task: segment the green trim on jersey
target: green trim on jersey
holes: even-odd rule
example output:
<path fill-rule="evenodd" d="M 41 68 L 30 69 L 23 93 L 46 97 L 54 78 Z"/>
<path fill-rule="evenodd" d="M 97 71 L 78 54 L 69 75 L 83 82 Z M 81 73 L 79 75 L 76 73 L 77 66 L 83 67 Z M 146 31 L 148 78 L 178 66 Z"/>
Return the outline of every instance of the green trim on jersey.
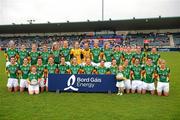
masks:
<path fill-rule="evenodd" d="M 103 51 L 105 58 L 106 63 L 107 62 L 111 62 L 112 61 L 112 57 L 113 53 L 112 49 L 108 48 L 110 49 L 103 49 Z"/>
<path fill-rule="evenodd" d="M 17 49 L 10 49 L 10 48 L 6 50 L 5 53 L 7 54 L 8 58 L 9 62 L 11 57 L 16 57 L 16 56 L 18 53 Z"/>
<path fill-rule="evenodd" d="M 54 74 L 57 67 L 58 67 L 57 64 L 52 64 L 54 65 L 47 64 L 46 69 L 47 67 L 48 73 L 49 74 Z"/>
<path fill-rule="evenodd" d="M 168 83 L 169 81 L 168 76 L 170 72 L 170 70 L 167 66 L 164 70 L 160 69 L 157 70 L 158 76 L 159 74 L 159 80 L 157 81 L 162 82 Z"/>
<path fill-rule="evenodd" d="M 35 51 L 37 52 L 32 52 L 32 50 L 29 54 L 29 55 L 31 58 L 31 65 L 36 65 L 37 64 L 37 60 L 39 55 L 39 52 Z"/>
<path fill-rule="evenodd" d="M 17 71 L 18 69 L 19 71 L 19 65 L 18 64 L 12 65 L 11 64 L 7 66 L 6 69 L 8 72 L 8 78 L 16 78 L 17 79 L 18 78 Z"/>
<path fill-rule="evenodd" d="M 99 75 L 100 74 L 105 74 L 109 71 L 108 70 L 106 67 L 102 67 L 100 66 L 96 68 L 96 69 Z"/>
<path fill-rule="evenodd" d="M 48 51 L 46 52 L 40 52 L 40 56 L 42 57 L 42 61 L 44 65 L 48 63 L 48 58 L 50 54 L 50 52 Z"/>
<path fill-rule="evenodd" d="M 92 73 L 95 68 L 91 65 L 86 65 L 81 68 L 83 69 L 85 74 L 92 74 Z"/>
<path fill-rule="evenodd" d="M 99 63 L 100 60 L 99 59 L 100 54 L 102 50 L 98 47 L 99 48 L 93 48 L 92 47 L 91 52 L 93 56 L 93 57 L 92 61 L 96 63 Z"/>
<path fill-rule="evenodd" d="M 57 64 L 61 63 L 60 62 L 60 50 L 53 50 L 55 51 L 51 51 L 51 54 L 55 55 L 54 56 L 54 62 Z"/>
<path fill-rule="evenodd" d="M 65 59 L 66 63 L 68 61 L 70 61 L 70 53 L 71 49 L 69 48 L 62 48 L 60 54 L 65 57 Z"/>
<path fill-rule="evenodd" d="M 69 68 L 71 70 L 71 74 L 78 74 L 78 72 L 80 69 L 81 68 L 80 65 L 70 65 Z"/>
<path fill-rule="evenodd" d="M 24 58 L 28 57 L 28 51 L 26 50 L 22 51 L 19 51 L 18 55 L 19 53 L 19 64 L 22 65 L 23 63 Z"/>
<path fill-rule="evenodd" d="M 111 73 L 112 74 L 116 74 L 118 70 L 118 66 L 111 66 L 109 69 L 109 70 Z"/>
<path fill-rule="evenodd" d="M 145 75 L 143 77 L 143 81 L 147 83 L 153 83 L 154 81 L 153 75 L 155 72 L 156 67 L 154 65 L 148 66 L 150 65 L 146 65 L 142 68 L 145 70 Z"/>
<path fill-rule="evenodd" d="M 30 71 L 30 65 L 29 64 L 25 66 L 24 65 L 20 65 L 20 69 L 22 73 L 22 76 L 19 78 L 24 79 L 28 79 L 28 75 Z"/>
<path fill-rule="evenodd" d="M 131 69 L 133 72 L 134 73 L 133 76 L 132 80 L 141 80 L 142 76 L 141 75 L 142 68 L 141 65 L 135 66 L 134 64 Z"/>
<path fill-rule="evenodd" d="M 66 74 L 68 69 L 68 65 L 64 64 L 66 65 L 59 64 L 58 67 L 60 75 L 61 74 Z"/>

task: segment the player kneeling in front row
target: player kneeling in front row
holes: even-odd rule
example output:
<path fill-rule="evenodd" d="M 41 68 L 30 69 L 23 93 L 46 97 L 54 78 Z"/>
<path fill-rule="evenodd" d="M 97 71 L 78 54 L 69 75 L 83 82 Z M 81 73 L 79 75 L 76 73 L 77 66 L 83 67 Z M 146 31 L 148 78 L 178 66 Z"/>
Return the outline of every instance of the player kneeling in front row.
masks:
<path fill-rule="evenodd" d="M 155 90 L 154 79 L 156 66 L 152 64 L 152 60 L 149 58 L 148 58 L 145 66 L 144 67 L 142 74 L 143 72 L 143 81 L 144 79 L 142 87 L 143 88 L 142 93 L 143 94 L 147 93 L 146 92 L 146 91 L 150 91 L 152 96 L 153 94 L 154 96 Z"/>
<path fill-rule="evenodd" d="M 28 90 L 30 95 L 35 94 L 39 94 L 39 85 L 40 81 L 38 73 L 36 71 L 36 66 L 31 66 L 31 71 L 28 76 Z"/>
<path fill-rule="evenodd" d="M 25 88 L 28 88 L 28 83 L 27 82 L 28 76 L 30 69 L 30 64 L 28 64 L 28 59 L 26 58 L 24 58 L 23 63 L 23 65 L 20 65 L 20 92 L 23 92 Z"/>
<path fill-rule="evenodd" d="M 128 66 L 129 62 L 127 58 L 124 62 L 123 66 L 124 74 L 124 78 L 125 76 L 126 80 L 124 80 L 124 82 L 126 93 L 130 93 L 131 85 L 130 74 L 131 70 L 131 66 L 129 64 Z"/>
<path fill-rule="evenodd" d="M 119 66 L 119 68 L 117 69 L 119 69 L 116 76 L 117 84 L 116 82 L 116 87 L 118 87 L 118 91 L 117 95 L 123 95 L 124 89 L 124 81 L 125 79 L 123 73 L 124 75 L 123 70 L 123 66 Z"/>
<path fill-rule="evenodd" d="M 19 68 L 17 64 L 16 65 L 15 57 L 11 57 L 10 60 L 10 64 L 7 66 L 6 71 L 8 74 L 8 84 L 7 82 L 8 91 L 12 92 L 12 91 L 14 87 L 14 91 L 17 92 L 18 90 L 18 70 Z"/>
<path fill-rule="evenodd" d="M 135 93 L 136 89 L 137 91 L 137 93 L 141 94 L 142 88 L 142 82 L 143 84 L 142 79 L 142 75 L 141 77 L 142 73 L 142 68 L 140 64 L 138 63 L 140 62 L 139 59 L 136 58 L 135 60 L 135 64 L 133 65 L 131 69 L 133 71 L 131 71 L 132 85 L 132 91 L 130 92 Z"/>
<path fill-rule="evenodd" d="M 157 89 L 158 96 L 161 96 L 163 93 L 164 96 L 168 96 L 169 94 L 169 80 L 170 70 L 167 66 L 166 68 L 165 61 L 166 60 L 162 60 L 161 63 L 160 67 L 161 68 L 157 69 L 158 78 Z"/>
<path fill-rule="evenodd" d="M 39 57 L 37 61 L 37 72 L 39 76 L 40 81 L 40 85 L 39 83 L 41 90 L 41 92 L 44 92 L 45 82 L 44 75 L 45 65 L 43 65 L 43 62 L 41 57 Z"/>

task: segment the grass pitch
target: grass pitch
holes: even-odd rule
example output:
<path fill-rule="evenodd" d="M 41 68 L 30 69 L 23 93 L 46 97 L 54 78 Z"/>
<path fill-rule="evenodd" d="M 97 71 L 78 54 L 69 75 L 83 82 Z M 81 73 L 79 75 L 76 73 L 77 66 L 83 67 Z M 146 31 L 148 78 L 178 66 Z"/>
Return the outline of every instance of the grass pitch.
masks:
<path fill-rule="evenodd" d="M 19 92 L 15 93 L 8 93 L 6 86 L 7 80 L 7 76 L 5 72 L 5 59 L 2 52 L 0 52 L 0 120 L 23 120 L 21 119 L 27 120 L 31 119 L 36 120 L 41 120 L 39 119 L 48 120 L 55 120 L 53 119 L 62 120 L 71 120 L 69 119 L 78 120 L 85 120 L 89 119 L 94 120 L 116 120 L 120 119 L 131 120 L 162 120 L 179 120 L 180 118 L 180 52 L 165 52 L 161 53 L 161 57 L 165 59 L 167 63 L 171 70 L 170 85 L 170 96 L 168 97 L 151 96 L 150 94 L 143 95 L 133 94 L 126 94 L 122 96 L 116 96 L 116 94 L 94 93 L 61 93 L 59 94 L 51 92 L 48 93 L 46 92 L 36 95 L 31 96 L 26 93 L 20 94 Z"/>

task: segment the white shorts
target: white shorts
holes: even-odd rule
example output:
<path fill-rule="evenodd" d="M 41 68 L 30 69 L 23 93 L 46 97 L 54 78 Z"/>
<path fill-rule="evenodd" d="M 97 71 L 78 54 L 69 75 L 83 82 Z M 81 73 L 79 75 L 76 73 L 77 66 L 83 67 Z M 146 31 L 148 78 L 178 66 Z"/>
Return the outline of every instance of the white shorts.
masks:
<path fill-rule="evenodd" d="M 99 63 L 91 62 L 92 66 L 97 67 L 101 64 Z"/>
<path fill-rule="evenodd" d="M 150 91 L 155 90 L 155 87 L 154 83 L 149 83 L 143 82 L 142 89 Z"/>
<path fill-rule="evenodd" d="M 44 86 L 48 87 L 48 78 L 46 78 L 46 85 Z"/>
<path fill-rule="evenodd" d="M 10 62 L 8 60 L 6 63 L 6 67 L 10 65 Z"/>
<path fill-rule="evenodd" d="M 105 62 L 104 66 L 107 68 L 110 68 L 111 66 L 111 62 Z"/>
<path fill-rule="evenodd" d="M 8 88 L 17 87 L 18 85 L 18 79 L 14 78 L 8 78 L 7 88 L 8 86 Z"/>
<path fill-rule="evenodd" d="M 45 81 L 43 77 L 42 79 L 41 77 L 40 84 L 39 83 L 40 87 L 44 87 L 45 86 L 44 81 Z"/>
<path fill-rule="evenodd" d="M 20 79 L 20 87 L 23 88 L 28 88 L 28 84 L 27 79 Z"/>
<path fill-rule="evenodd" d="M 158 82 L 157 85 L 157 92 L 163 92 L 161 91 L 168 92 L 169 92 L 169 83 L 162 82 Z"/>
<path fill-rule="evenodd" d="M 129 79 L 125 80 L 124 79 L 124 83 L 125 89 L 131 89 L 131 80 Z"/>
<path fill-rule="evenodd" d="M 69 66 L 72 64 L 69 62 L 64 62 Z"/>
<path fill-rule="evenodd" d="M 10 65 L 11 64 L 10 61 L 7 61 L 6 63 L 6 67 Z M 17 62 L 14 63 L 17 64 Z"/>
<path fill-rule="evenodd" d="M 39 85 L 34 85 L 36 86 L 30 85 L 29 84 L 28 89 L 29 92 L 34 91 L 39 91 Z"/>
<path fill-rule="evenodd" d="M 116 87 L 120 88 L 118 87 L 123 88 L 124 88 L 124 81 L 119 81 L 116 83 Z"/>
<path fill-rule="evenodd" d="M 131 89 L 134 90 L 142 90 L 142 81 L 140 80 L 132 80 L 132 84 Z"/>

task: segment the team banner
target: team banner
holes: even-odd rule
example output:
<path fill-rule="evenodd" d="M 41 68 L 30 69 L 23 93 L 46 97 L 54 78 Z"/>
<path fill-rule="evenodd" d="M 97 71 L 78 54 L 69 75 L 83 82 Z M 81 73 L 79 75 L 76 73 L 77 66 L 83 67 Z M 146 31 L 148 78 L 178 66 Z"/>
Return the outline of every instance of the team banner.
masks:
<path fill-rule="evenodd" d="M 57 91 L 55 90 L 64 91 L 69 91 L 86 92 L 107 92 L 111 91 L 112 92 L 116 92 L 117 90 L 116 85 L 115 87 L 116 83 L 115 75 L 97 75 L 89 74 L 91 75 L 83 74 L 74 74 L 76 75 L 68 74 L 49 74 L 48 77 L 48 87 L 49 91 Z"/>

